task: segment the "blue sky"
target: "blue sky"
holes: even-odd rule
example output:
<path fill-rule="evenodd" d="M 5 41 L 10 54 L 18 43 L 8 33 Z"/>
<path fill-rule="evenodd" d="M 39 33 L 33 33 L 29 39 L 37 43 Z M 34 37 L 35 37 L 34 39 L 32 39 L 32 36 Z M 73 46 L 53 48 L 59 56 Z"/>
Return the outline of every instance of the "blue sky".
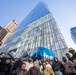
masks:
<path fill-rule="evenodd" d="M 4 27 L 4 26 L 10 22 L 10 21 L 14 19 L 18 21 L 19 24 L 27 15 L 40 1 L 45 2 L 48 6 L 49 10 L 52 12 L 53 16 L 55 19 L 62 33 L 65 40 L 65 43 L 66 41 L 68 47 L 74 47 L 72 48 L 76 49 L 76 45 L 74 43 L 71 38 L 70 32 L 70 28 L 75 27 L 76 27 L 76 0 L 0 0 L 0 26 Z"/>

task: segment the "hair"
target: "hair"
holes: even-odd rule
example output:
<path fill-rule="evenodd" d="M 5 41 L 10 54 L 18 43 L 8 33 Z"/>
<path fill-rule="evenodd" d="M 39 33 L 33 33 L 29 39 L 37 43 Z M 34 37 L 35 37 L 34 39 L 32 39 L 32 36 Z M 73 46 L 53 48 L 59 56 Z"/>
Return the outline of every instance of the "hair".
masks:
<path fill-rule="evenodd" d="M 43 62 L 42 63 L 42 64 L 45 63 L 46 65 L 45 61 Z"/>
<path fill-rule="evenodd" d="M 66 57 L 62 57 L 62 59 L 65 63 L 67 61 Z"/>
<path fill-rule="evenodd" d="M 26 63 L 22 63 L 22 65 L 25 64 L 26 66 Z"/>
<path fill-rule="evenodd" d="M 69 53 L 66 53 L 66 55 L 69 55 Z"/>
<path fill-rule="evenodd" d="M 49 62 L 49 60 L 45 60 L 46 63 L 46 61 Z"/>
<path fill-rule="evenodd" d="M 7 54 L 4 52 L 2 52 L 1 55 L 3 54 Z"/>
<path fill-rule="evenodd" d="M 54 62 L 55 60 L 56 59 L 59 61 L 57 57 L 54 57 Z"/>
<path fill-rule="evenodd" d="M 11 62 L 11 58 L 6 58 L 6 60 L 10 60 Z"/>

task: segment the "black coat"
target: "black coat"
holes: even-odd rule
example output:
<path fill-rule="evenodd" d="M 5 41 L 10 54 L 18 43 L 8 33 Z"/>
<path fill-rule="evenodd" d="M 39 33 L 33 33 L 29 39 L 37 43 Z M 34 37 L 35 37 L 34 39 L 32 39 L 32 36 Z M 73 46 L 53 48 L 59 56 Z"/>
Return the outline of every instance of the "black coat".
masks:
<path fill-rule="evenodd" d="M 74 55 L 73 53 L 72 59 L 73 61 L 76 57 L 76 52 Z"/>
<path fill-rule="evenodd" d="M 0 75 L 9 75 L 10 71 L 10 65 L 2 62 L 0 62 Z"/>
<path fill-rule="evenodd" d="M 14 65 L 14 70 L 17 70 L 15 69 L 20 68 L 23 62 L 20 60 L 19 60 L 15 62 Z"/>
<path fill-rule="evenodd" d="M 31 67 L 28 72 L 28 75 L 40 75 L 40 71 L 37 67 L 35 68 Z"/>
<path fill-rule="evenodd" d="M 53 66 L 53 70 L 55 71 L 59 71 L 59 70 L 64 74 L 62 75 L 66 75 L 64 66 L 63 65 L 60 61 L 56 62 L 55 62 Z"/>

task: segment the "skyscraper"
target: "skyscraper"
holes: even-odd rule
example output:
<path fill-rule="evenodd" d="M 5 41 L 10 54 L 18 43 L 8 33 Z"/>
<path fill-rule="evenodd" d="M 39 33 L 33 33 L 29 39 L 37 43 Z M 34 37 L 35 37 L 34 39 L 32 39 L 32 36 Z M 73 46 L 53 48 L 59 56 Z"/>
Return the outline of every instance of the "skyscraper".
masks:
<path fill-rule="evenodd" d="M 1 47 L 0 49 L 1 51 L 10 52 L 14 54 L 12 55 L 16 57 L 20 57 L 25 53 L 26 53 L 30 54 L 32 50 L 38 47 L 43 47 L 47 48 L 52 51 L 55 55 L 57 57 L 61 60 L 63 55 L 67 52 L 67 48 L 68 49 L 64 39 L 56 22 L 52 14 L 49 10 L 46 4 L 45 4 L 41 2 L 26 16 L 26 17 L 20 24 L 19 26 L 12 34 L 7 40 Z"/>
<path fill-rule="evenodd" d="M 2 28 L 0 25 L 0 32 Z"/>
<path fill-rule="evenodd" d="M 2 44 L 9 36 L 16 27 L 17 27 L 18 23 L 14 20 L 13 20 L 9 23 L 3 28 L 2 29 L 0 28 L 1 29 L 0 32 L 0 43 Z"/>
<path fill-rule="evenodd" d="M 71 35 L 72 38 L 75 44 L 76 44 L 76 27 L 74 27 L 70 29 Z"/>
<path fill-rule="evenodd" d="M 6 36 L 7 32 L 4 28 L 1 28 L 0 31 L 0 46 L 2 43 L 2 41 L 5 36 Z"/>

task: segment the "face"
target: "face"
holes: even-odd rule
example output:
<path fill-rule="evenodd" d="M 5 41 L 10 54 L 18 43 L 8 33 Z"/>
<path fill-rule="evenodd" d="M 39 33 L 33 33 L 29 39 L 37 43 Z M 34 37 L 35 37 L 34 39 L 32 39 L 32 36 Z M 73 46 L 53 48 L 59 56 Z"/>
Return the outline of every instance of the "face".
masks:
<path fill-rule="evenodd" d="M 38 62 L 40 61 L 36 60 L 37 63 L 40 63 Z"/>
<path fill-rule="evenodd" d="M 37 67 L 37 63 L 36 61 L 33 63 L 33 67 Z"/>
<path fill-rule="evenodd" d="M 26 64 L 22 64 L 21 69 L 25 69 L 26 68 Z"/>
<path fill-rule="evenodd" d="M 65 55 L 69 58 L 70 58 L 70 55 L 69 54 Z"/>
<path fill-rule="evenodd" d="M 31 58 L 29 58 L 29 62 L 32 62 L 34 60 Z"/>
<path fill-rule="evenodd" d="M 46 63 L 44 63 L 42 64 L 43 68 L 46 68 Z"/>
<path fill-rule="evenodd" d="M 15 62 L 19 60 L 17 57 L 14 61 Z"/>
<path fill-rule="evenodd" d="M 47 64 L 50 62 L 46 61 L 46 65 Z"/>
<path fill-rule="evenodd" d="M 12 61 L 8 59 L 6 61 L 7 65 L 8 64 Z"/>
<path fill-rule="evenodd" d="M 57 62 L 58 62 L 58 58 L 54 58 L 54 61 Z"/>
<path fill-rule="evenodd" d="M 3 58 L 5 55 L 5 53 L 3 53 L 2 56 Z"/>
<path fill-rule="evenodd" d="M 50 61 L 50 65 L 52 65 L 52 61 Z"/>
<path fill-rule="evenodd" d="M 21 58 L 19 59 L 22 61 L 25 59 Z"/>
<path fill-rule="evenodd" d="M 66 61 L 68 60 L 64 57 L 62 58 L 65 63 Z"/>

